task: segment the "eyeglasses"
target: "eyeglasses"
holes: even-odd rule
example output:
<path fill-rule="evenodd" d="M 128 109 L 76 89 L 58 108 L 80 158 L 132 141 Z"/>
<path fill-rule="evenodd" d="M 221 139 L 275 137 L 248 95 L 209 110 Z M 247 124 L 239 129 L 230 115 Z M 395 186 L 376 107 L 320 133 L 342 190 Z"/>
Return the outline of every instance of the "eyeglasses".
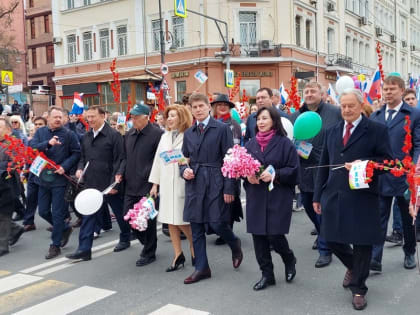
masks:
<path fill-rule="evenodd" d="M 12 124 L 18 124 L 20 122 L 16 121 L 11 121 Z"/>

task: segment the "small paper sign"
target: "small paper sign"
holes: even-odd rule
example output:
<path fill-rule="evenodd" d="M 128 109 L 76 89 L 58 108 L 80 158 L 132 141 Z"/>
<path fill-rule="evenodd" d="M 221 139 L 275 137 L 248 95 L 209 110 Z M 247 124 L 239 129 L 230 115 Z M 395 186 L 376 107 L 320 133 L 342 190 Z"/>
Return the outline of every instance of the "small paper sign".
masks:
<path fill-rule="evenodd" d="M 196 72 L 194 76 L 196 80 L 198 80 L 200 84 L 204 84 L 207 80 L 208 79 L 207 75 L 202 71 L 200 70 Z"/>
<path fill-rule="evenodd" d="M 153 199 L 152 198 L 148 198 L 145 203 L 146 203 L 146 207 L 149 208 L 150 212 L 149 213 L 149 217 L 152 221 L 158 214 L 158 212 L 155 208 L 155 204 Z"/>
<path fill-rule="evenodd" d="M 124 125 L 126 122 L 126 116 L 124 115 L 118 115 L 117 121 L 117 125 Z"/>
<path fill-rule="evenodd" d="M 272 191 L 274 187 L 274 182 L 273 184 L 275 177 L 275 173 L 276 175 L 274 167 L 271 165 L 269 165 L 266 170 L 267 170 L 267 171 L 271 176 L 272 174 L 272 178 L 268 188 L 270 192 L 271 191 Z"/>
<path fill-rule="evenodd" d="M 304 159 L 308 159 L 312 150 L 313 146 L 312 144 L 306 141 L 295 140 L 295 145 L 298 155 Z"/>
<path fill-rule="evenodd" d="M 30 168 L 30 172 L 39 177 L 42 171 L 48 163 L 47 161 L 40 156 L 38 155 L 33 162 Z"/>
<path fill-rule="evenodd" d="M 133 127 L 133 123 L 130 119 L 127 123 L 127 128 L 130 129 Z"/>
<path fill-rule="evenodd" d="M 156 98 L 155 94 L 151 92 L 147 92 L 147 99 L 151 100 L 155 100 Z"/>
<path fill-rule="evenodd" d="M 360 162 L 356 163 L 353 163 L 351 168 L 349 172 L 349 184 L 351 189 L 360 189 L 369 188 L 369 184 L 365 183 L 366 177 L 366 168 L 367 164 L 369 161 L 367 160 L 365 161 Z"/>
<path fill-rule="evenodd" d="M 159 156 L 162 158 L 165 164 L 166 165 L 174 163 L 178 163 L 184 159 L 184 157 L 181 150 L 179 149 L 175 149 L 173 150 L 172 150 L 161 152 Z"/>

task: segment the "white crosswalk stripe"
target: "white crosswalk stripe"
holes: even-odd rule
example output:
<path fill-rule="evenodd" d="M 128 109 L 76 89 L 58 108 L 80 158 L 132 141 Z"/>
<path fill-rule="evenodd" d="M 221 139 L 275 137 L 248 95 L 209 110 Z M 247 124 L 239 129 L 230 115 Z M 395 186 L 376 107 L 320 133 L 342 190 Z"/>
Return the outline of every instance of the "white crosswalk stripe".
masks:
<path fill-rule="evenodd" d="M 194 309 L 172 304 L 168 304 L 153 312 L 148 314 L 149 315 L 208 315 L 211 314 L 207 312 Z"/>
<path fill-rule="evenodd" d="M 23 286 L 36 282 L 42 279 L 41 277 L 29 275 L 19 274 L 14 274 L 16 275 L 11 275 L 0 279 L 0 294 L 20 287 Z"/>

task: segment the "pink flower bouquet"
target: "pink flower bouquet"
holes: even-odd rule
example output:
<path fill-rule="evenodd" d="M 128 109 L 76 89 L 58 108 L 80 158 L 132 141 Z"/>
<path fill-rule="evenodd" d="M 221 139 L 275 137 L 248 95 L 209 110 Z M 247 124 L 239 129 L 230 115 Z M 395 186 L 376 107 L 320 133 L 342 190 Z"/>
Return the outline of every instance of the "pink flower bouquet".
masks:
<path fill-rule="evenodd" d="M 130 226 L 134 229 L 141 231 L 145 231 L 148 226 L 148 219 L 154 219 L 158 213 L 155 208 L 155 204 L 153 198 L 149 197 L 143 197 L 140 201 L 133 205 L 133 209 L 130 209 L 124 217 L 124 221 L 129 221 Z"/>
<path fill-rule="evenodd" d="M 252 176 L 258 174 L 261 170 L 262 167 L 259 161 L 254 159 L 247 151 L 246 148 L 242 147 L 236 144 L 233 148 L 229 149 L 227 153 L 224 158 L 224 162 L 221 170 L 224 177 L 238 179 L 242 177 Z"/>

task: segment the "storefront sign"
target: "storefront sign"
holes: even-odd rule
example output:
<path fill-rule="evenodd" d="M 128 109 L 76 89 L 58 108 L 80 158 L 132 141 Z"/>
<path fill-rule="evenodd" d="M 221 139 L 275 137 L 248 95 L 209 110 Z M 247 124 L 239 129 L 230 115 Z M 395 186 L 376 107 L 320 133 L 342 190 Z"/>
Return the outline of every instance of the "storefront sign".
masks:
<path fill-rule="evenodd" d="M 181 71 L 179 72 L 174 72 L 171 74 L 171 78 L 180 78 L 187 77 L 189 76 L 189 72 L 187 71 Z"/>
<path fill-rule="evenodd" d="M 241 72 L 238 72 L 237 75 L 239 75 L 242 77 L 272 77 L 273 75 L 274 74 L 270 71 L 253 71 L 247 72 L 249 71 L 245 71 Z"/>

